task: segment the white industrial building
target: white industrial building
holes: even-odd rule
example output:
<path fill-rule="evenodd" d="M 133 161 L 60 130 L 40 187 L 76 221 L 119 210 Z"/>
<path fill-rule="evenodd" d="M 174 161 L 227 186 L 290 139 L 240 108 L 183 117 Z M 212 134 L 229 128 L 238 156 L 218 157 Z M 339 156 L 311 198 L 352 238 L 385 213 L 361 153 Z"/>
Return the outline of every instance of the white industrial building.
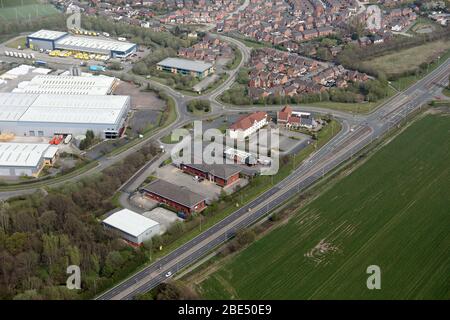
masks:
<path fill-rule="evenodd" d="M 15 176 L 37 176 L 41 170 L 45 165 L 52 165 L 55 159 L 59 147 L 53 145 L 40 143 L 0 143 L 0 176 L 14 177 Z"/>
<path fill-rule="evenodd" d="M 155 236 L 160 234 L 160 225 L 159 223 L 133 211 L 126 209 L 124 209 L 114 213 L 104 220 L 103 219 L 103 224 L 108 228 L 118 231 L 122 238 L 134 244 L 139 245 Z"/>
<path fill-rule="evenodd" d="M 53 50 L 57 49 L 62 50 L 68 50 L 107 55 L 113 58 L 118 57 L 126 57 L 137 51 L 137 45 L 133 43 L 108 39 L 103 39 L 95 37 L 88 37 L 71 35 L 67 32 L 63 32 L 48 30 L 41 30 L 27 36 L 27 47 L 34 49 Z"/>
<path fill-rule="evenodd" d="M 56 135 L 66 135 L 71 134 L 75 136 L 85 134 L 87 130 L 92 130 L 94 134 L 104 139 L 111 139 L 119 137 L 123 131 L 130 106 L 130 96 L 100 95 L 63 95 L 16 93 L 0 93 L 0 133 L 10 133 L 20 136 L 35 136 L 50 137 Z"/>
<path fill-rule="evenodd" d="M 105 76 L 73 76 L 69 75 L 65 76 L 51 75 L 39 75 L 34 77 L 31 81 L 24 81 L 18 84 L 18 88 L 14 89 L 13 93 L 51 94 L 66 95 L 108 95 L 112 93 L 119 82 L 117 78 Z"/>

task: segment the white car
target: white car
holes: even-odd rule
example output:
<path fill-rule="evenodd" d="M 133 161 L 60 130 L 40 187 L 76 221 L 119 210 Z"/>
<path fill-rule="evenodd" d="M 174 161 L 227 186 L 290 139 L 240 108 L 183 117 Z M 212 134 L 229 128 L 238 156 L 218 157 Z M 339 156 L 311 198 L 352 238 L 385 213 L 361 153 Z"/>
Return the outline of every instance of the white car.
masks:
<path fill-rule="evenodd" d="M 171 273 L 170 271 L 166 273 L 165 276 L 167 278 L 168 278 L 172 276 L 172 271 Z"/>

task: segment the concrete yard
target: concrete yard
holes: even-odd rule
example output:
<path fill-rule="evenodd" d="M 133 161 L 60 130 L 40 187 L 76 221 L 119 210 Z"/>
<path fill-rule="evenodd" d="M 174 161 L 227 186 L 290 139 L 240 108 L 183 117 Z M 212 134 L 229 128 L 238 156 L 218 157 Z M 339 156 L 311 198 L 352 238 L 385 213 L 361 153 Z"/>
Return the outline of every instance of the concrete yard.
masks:
<path fill-rule="evenodd" d="M 232 193 L 237 186 L 243 187 L 249 182 L 245 179 L 241 178 L 235 183 L 229 186 L 222 188 L 214 183 L 206 180 L 204 180 L 201 182 L 197 181 L 194 177 L 186 173 L 185 173 L 174 165 L 171 164 L 157 169 L 154 176 L 160 179 L 176 184 L 201 195 L 207 198 L 208 201 L 213 201 L 217 199 L 222 191 L 223 190 L 227 193 Z"/>
<path fill-rule="evenodd" d="M 161 207 L 157 207 L 153 209 L 153 210 L 145 212 L 142 215 L 155 221 L 159 223 L 160 223 L 160 234 L 164 233 L 169 229 L 171 225 L 178 221 L 182 222 L 184 220 L 177 216 L 177 214 L 171 211 Z"/>
<path fill-rule="evenodd" d="M 155 175 L 158 178 L 178 185 L 184 187 L 205 197 L 211 201 L 216 198 L 221 192 L 222 188 L 211 182 L 205 180 L 201 182 L 196 181 L 193 176 L 184 173 L 179 169 L 173 165 L 168 165 L 163 167 L 156 170 Z"/>

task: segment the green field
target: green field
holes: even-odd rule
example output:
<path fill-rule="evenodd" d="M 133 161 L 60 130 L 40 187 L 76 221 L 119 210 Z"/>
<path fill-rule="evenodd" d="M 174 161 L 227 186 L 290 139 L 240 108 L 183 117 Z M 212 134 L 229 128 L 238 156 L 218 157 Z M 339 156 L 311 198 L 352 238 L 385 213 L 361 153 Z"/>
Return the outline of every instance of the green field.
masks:
<path fill-rule="evenodd" d="M 197 287 L 204 298 L 217 299 L 435 299 L 450 299 L 450 115 L 428 115 L 411 126 L 352 173 L 338 182 L 319 197 L 295 214 L 288 223 L 276 229 L 260 239 L 227 262 Z M 381 269 L 381 290 L 368 290 L 366 286 L 367 275 L 366 270 L 369 265 L 378 265 Z"/>
<path fill-rule="evenodd" d="M 43 4 L 36 0 L 23 0 L 23 2 L 20 0 L 12 1 L 4 0 L 0 0 L 0 18 L 0 22 L 17 21 L 24 21 L 31 20 L 42 17 L 49 16 L 60 12 L 52 5 L 48 4 Z"/>
<path fill-rule="evenodd" d="M 408 71 L 418 69 L 422 63 L 427 63 L 435 57 L 439 55 L 443 55 L 446 51 L 450 50 L 450 41 L 439 40 L 399 51 L 371 59 L 367 60 L 363 65 L 381 71 L 387 75 L 388 77 Z"/>

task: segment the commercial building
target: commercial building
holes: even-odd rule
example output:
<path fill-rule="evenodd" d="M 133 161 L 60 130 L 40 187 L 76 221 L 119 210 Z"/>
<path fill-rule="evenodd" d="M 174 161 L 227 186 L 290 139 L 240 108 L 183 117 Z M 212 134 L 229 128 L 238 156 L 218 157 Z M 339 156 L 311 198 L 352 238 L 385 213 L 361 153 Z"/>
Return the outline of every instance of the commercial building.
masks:
<path fill-rule="evenodd" d="M 72 35 L 67 32 L 63 32 L 47 30 L 40 30 L 28 36 L 26 41 L 27 47 L 34 49 L 55 50 L 67 50 L 92 53 L 97 54 L 107 55 L 113 58 L 119 58 L 126 57 L 137 51 L 137 45 L 133 43 L 108 39 L 101 39 L 96 37 L 76 36 Z"/>
<path fill-rule="evenodd" d="M 142 188 L 141 191 L 145 196 L 158 202 L 166 205 L 186 216 L 200 212 L 206 208 L 206 197 L 191 191 L 186 188 L 158 179 L 150 183 Z"/>
<path fill-rule="evenodd" d="M 225 187 L 230 185 L 239 180 L 239 175 L 242 170 L 237 167 L 225 164 L 181 164 L 180 167 L 183 171 L 189 174 L 203 178 L 215 183 L 221 187 Z"/>
<path fill-rule="evenodd" d="M 10 177 L 25 176 L 38 176 L 40 172 L 45 165 L 53 165 L 58 151 L 58 147 L 48 144 L 16 143 L 0 143 L 0 176 Z"/>
<path fill-rule="evenodd" d="M 201 61 L 192 60 L 177 58 L 166 58 L 157 64 L 157 68 L 158 70 L 170 72 L 175 74 L 190 75 L 195 77 L 202 78 L 214 73 L 214 67 L 212 64 Z"/>
<path fill-rule="evenodd" d="M 54 31 L 50 30 L 40 30 L 28 36 L 27 35 L 26 44 L 28 48 L 35 49 L 52 50 L 56 49 L 56 42 L 64 37 L 69 36 L 67 32 Z"/>
<path fill-rule="evenodd" d="M 259 162 L 257 162 L 257 158 L 252 154 L 238 149 L 227 147 L 226 146 L 224 153 L 224 157 L 232 160 L 237 163 L 242 164 L 251 165 L 255 165 Z"/>
<path fill-rule="evenodd" d="M 249 115 L 241 117 L 240 119 L 230 126 L 230 127 L 227 131 L 230 138 L 237 139 L 244 139 L 257 131 L 261 128 L 268 124 L 268 114 L 262 111 L 258 111 Z"/>
<path fill-rule="evenodd" d="M 296 129 L 301 127 L 310 129 L 314 128 L 317 124 L 313 117 L 312 117 L 311 113 L 303 112 L 299 112 L 293 111 L 291 107 L 285 106 L 284 108 L 277 112 L 277 124 L 285 127 L 289 129 L 291 128 Z"/>
<path fill-rule="evenodd" d="M 122 134 L 130 106 L 130 96 L 68 95 L 13 93 L 0 93 L 0 133 L 12 133 L 18 136 L 37 136 L 50 137 L 56 135 L 66 135 L 71 134 L 75 136 L 85 134 L 87 130 L 92 130 L 94 134 L 104 139 L 110 139 L 117 138 Z"/>
<path fill-rule="evenodd" d="M 142 215 L 127 209 L 124 209 L 112 214 L 103 221 L 103 225 L 107 228 L 114 230 L 120 234 L 123 239 L 133 244 L 139 245 L 155 236 L 160 234 L 160 224 L 157 222 Z"/>
<path fill-rule="evenodd" d="M 31 81 L 27 81 L 21 82 L 17 88 L 13 90 L 13 93 L 51 94 L 66 95 L 108 95 L 112 93 L 120 81 L 117 78 L 104 76 L 75 76 L 67 75 L 69 76 L 53 75 L 39 75 L 34 77 Z"/>

